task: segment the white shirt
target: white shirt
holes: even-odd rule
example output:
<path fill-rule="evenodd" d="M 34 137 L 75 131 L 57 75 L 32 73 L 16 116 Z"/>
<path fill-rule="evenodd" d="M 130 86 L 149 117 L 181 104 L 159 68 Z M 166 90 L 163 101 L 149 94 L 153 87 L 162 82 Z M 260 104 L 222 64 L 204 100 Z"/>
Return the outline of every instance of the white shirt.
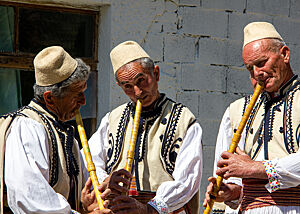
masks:
<path fill-rule="evenodd" d="M 43 125 L 32 119 L 23 117 L 17 117 L 13 122 L 10 130 L 7 134 L 5 154 L 5 181 L 7 189 L 8 204 L 14 213 L 47 213 L 64 214 L 71 213 L 71 208 L 66 198 L 65 198 L 60 194 L 55 192 L 49 184 L 49 149 L 47 133 Z"/>
<path fill-rule="evenodd" d="M 271 160 L 272 163 L 277 173 L 279 179 L 278 180 L 280 184 L 280 189 L 284 189 L 297 186 L 300 184 L 300 149 L 298 152 L 279 159 L 278 158 Z M 216 144 L 215 156 L 214 171 L 214 177 L 217 168 L 216 164 L 219 159 L 222 152 L 224 151 L 228 151 L 233 135 L 232 130 L 229 113 L 229 109 L 228 107 L 223 116 L 220 126 Z M 284 206 L 268 206 L 263 208 L 252 209 L 243 213 L 300 213 L 300 206 L 292 206 L 288 207 Z M 242 186 L 241 178 L 231 178 L 223 182 L 230 182 L 238 184 Z M 238 145 L 244 151 L 245 137 L 245 133 L 243 132 L 241 139 Z M 255 161 L 264 161 L 264 151 L 261 149 Z M 226 213 L 237 213 L 239 212 L 226 208 Z M 272 192 L 271 188 L 269 183 L 264 187 L 270 192 Z"/>
<path fill-rule="evenodd" d="M 202 145 L 201 141 L 202 137 L 202 129 L 199 123 L 194 123 L 187 131 L 182 144 L 175 163 L 175 168 L 172 175 L 174 179 L 173 181 L 163 182 L 158 188 L 154 199 L 163 204 L 169 213 L 184 206 L 193 196 L 199 189 L 202 175 Z M 101 183 L 108 175 L 105 170 L 105 167 L 107 158 L 109 123 L 109 112 L 102 120 L 98 129 L 89 141 L 90 149 L 98 178 Z"/>

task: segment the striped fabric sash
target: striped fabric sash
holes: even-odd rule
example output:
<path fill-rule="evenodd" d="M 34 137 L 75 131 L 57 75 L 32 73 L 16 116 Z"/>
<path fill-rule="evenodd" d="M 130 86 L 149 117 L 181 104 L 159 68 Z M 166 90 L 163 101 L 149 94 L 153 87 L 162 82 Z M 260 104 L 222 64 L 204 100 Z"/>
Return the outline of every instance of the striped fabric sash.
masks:
<path fill-rule="evenodd" d="M 286 189 L 278 190 L 270 194 L 265 187 L 268 181 L 260 179 L 243 179 L 243 197 L 241 207 L 241 211 L 245 211 L 245 210 L 268 206 L 300 206 L 300 186 L 295 187 Z"/>
<path fill-rule="evenodd" d="M 156 192 L 144 191 L 137 191 L 136 186 L 136 181 L 134 176 L 131 181 L 131 183 L 129 193 L 128 195 L 131 197 L 144 204 L 147 204 L 150 200 L 154 198 L 156 194 Z M 186 205 L 179 209 L 168 214 L 175 214 L 182 213 L 191 214 L 191 211 L 188 205 L 187 203 Z"/>
<path fill-rule="evenodd" d="M 131 180 L 129 191 L 128 195 L 131 196 L 138 196 L 139 194 L 137 190 L 136 183 L 136 179 L 134 175 Z"/>

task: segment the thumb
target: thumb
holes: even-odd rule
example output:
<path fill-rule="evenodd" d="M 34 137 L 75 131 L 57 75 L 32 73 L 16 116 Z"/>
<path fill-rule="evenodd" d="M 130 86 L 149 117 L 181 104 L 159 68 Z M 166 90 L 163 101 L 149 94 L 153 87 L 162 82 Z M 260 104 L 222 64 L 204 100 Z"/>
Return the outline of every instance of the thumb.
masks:
<path fill-rule="evenodd" d="M 241 147 L 237 147 L 236 149 L 236 153 L 239 155 L 244 155 L 245 153 L 239 148 Z"/>
<path fill-rule="evenodd" d="M 209 182 L 214 183 L 216 182 L 216 178 L 214 177 L 209 177 L 208 180 Z"/>

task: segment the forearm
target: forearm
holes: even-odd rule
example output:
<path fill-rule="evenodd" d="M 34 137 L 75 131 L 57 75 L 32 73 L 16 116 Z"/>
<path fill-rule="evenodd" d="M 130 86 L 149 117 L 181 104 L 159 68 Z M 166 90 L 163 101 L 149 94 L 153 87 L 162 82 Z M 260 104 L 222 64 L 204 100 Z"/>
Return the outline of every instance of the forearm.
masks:
<path fill-rule="evenodd" d="M 248 172 L 246 177 L 245 175 L 245 178 L 253 178 L 264 179 L 268 179 L 268 177 L 264 166 L 262 161 L 253 161 L 248 168 Z"/>

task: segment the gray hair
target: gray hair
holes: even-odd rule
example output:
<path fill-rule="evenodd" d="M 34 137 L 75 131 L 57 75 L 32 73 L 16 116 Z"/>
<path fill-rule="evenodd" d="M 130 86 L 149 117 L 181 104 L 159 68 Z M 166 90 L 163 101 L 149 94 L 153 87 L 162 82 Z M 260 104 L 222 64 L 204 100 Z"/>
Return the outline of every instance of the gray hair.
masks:
<path fill-rule="evenodd" d="M 279 39 L 273 38 L 268 40 L 270 41 L 268 48 L 267 49 L 272 52 L 277 53 L 279 53 L 280 49 L 287 44 L 283 41 Z"/>
<path fill-rule="evenodd" d="M 73 84 L 81 81 L 85 81 L 88 79 L 90 72 L 90 67 L 84 63 L 81 59 L 77 58 L 75 59 L 78 63 L 78 64 L 75 70 L 71 76 L 65 80 L 63 81 L 50 86 L 41 86 L 34 84 L 33 88 L 34 90 L 34 96 L 37 100 L 44 101 L 43 95 L 45 91 L 50 91 L 53 96 L 60 98 L 64 97 L 69 88 L 69 86 Z"/>
<path fill-rule="evenodd" d="M 143 57 L 145 58 L 140 58 L 130 62 L 124 65 L 115 72 L 115 77 L 116 81 L 120 82 L 119 81 L 117 77 L 117 74 L 120 69 L 126 67 L 129 63 L 136 62 L 140 64 L 145 72 L 150 72 L 148 73 L 153 74 L 154 64 L 153 60 L 147 57 Z"/>

